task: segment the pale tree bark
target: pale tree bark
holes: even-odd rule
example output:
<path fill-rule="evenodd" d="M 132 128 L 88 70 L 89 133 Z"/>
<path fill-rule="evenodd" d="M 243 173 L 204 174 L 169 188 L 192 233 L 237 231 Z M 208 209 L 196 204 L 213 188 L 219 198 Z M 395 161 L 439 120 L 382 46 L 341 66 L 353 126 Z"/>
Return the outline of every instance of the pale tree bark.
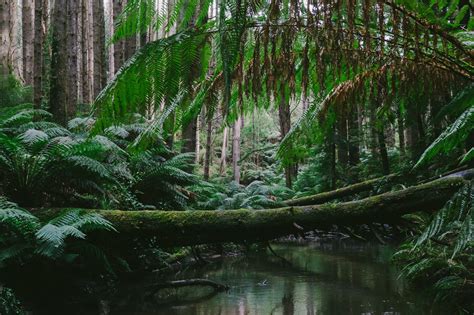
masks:
<path fill-rule="evenodd" d="M 104 6 L 103 1 L 93 1 L 92 4 L 93 26 L 93 51 L 94 65 L 93 67 L 94 71 L 93 98 L 97 97 L 97 96 L 105 85 L 107 80 L 107 64 L 105 56 L 105 31 L 104 10 Z"/>
<path fill-rule="evenodd" d="M 88 57 L 87 62 L 88 62 L 87 67 L 87 80 L 89 84 L 90 98 L 89 104 L 93 102 L 94 96 L 94 78 L 95 80 L 94 61 L 95 58 L 94 53 L 94 26 L 93 22 L 94 20 L 93 11 L 92 7 L 94 0 L 87 0 L 87 9 L 88 21 L 87 28 L 88 26 L 87 35 L 88 35 L 87 42 Z"/>
<path fill-rule="evenodd" d="M 212 144 L 212 117 L 207 117 L 207 121 L 206 140 L 205 159 L 204 160 L 204 180 L 209 180 L 210 174 L 210 169 L 212 154 L 211 156 Z"/>
<path fill-rule="evenodd" d="M 34 5 L 34 45 L 33 72 L 34 77 L 33 86 L 33 92 L 34 104 L 35 108 L 40 108 L 42 101 L 42 81 L 43 65 L 43 43 L 45 35 L 43 27 L 43 0 L 35 0 Z"/>
<path fill-rule="evenodd" d="M 23 65 L 23 80 L 25 84 L 29 86 L 33 85 L 34 77 L 34 11 L 34 0 L 23 0 L 22 7 L 22 31 Z"/>
<path fill-rule="evenodd" d="M 242 119 L 239 115 L 239 118 L 234 122 L 233 127 L 232 157 L 233 175 L 234 181 L 239 184 L 241 175 L 240 172 L 240 167 L 239 162 L 240 158 L 241 140 L 241 135 Z"/>
<path fill-rule="evenodd" d="M 108 37 L 107 38 L 107 42 L 109 42 L 112 37 L 114 33 L 114 29 L 113 8 L 113 0 L 106 0 L 105 2 L 106 20 L 106 25 Z M 114 50 L 114 46 L 112 45 L 108 45 L 107 49 L 108 69 L 107 71 L 108 75 L 107 77 L 109 81 L 110 80 L 112 79 L 115 73 Z"/>
<path fill-rule="evenodd" d="M 0 0 L 0 69 L 0 74 L 6 75 L 14 72 L 14 53 L 15 41 L 13 29 L 14 28 L 15 12 L 15 5 L 13 1 L 7 0 Z"/>
<path fill-rule="evenodd" d="M 221 152 L 220 163 L 219 168 L 219 172 L 221 176 L 225 174 L 226 169 L 227 165 L 227 152 L 228 140 L 228 136 L 229 128 L 226 126 L 223 131 L 223 138 Z"/>

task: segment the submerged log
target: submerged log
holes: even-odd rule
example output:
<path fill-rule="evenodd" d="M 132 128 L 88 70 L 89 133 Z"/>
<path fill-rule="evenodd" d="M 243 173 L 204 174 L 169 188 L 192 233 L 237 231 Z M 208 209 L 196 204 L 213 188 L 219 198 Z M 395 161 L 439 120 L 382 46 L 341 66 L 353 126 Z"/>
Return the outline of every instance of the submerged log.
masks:
<path fill-rule="evenodd" d="M 289 200 L 284 202 L 289 206 L 297 206 L 312 205 L 321 204 L 337 199 L 350 196 L 359 193 L 372 190 L 379 185 L 385 182 L 390 182 L 400 178 L 401 174 L 392 174 L 386 176 L 380 177 L 362 182 L 351 185 L 334 190 L 313 195 Z"/>
<path fill-rule="evenodd" d="M 226 285 L 206 279 L 187 279 L 183 280 L 179 280 L 162 282 L 149 286 L 156 290 L 167 288 L 176 288 L 194 286 L 205 286 L 210 287 L 219 292 L 226 291 L 230 289 L 230 287 Z"/>
<path fill-rule="evenodd" d="M 466 182 L 461 176 L 444 178 L 395 192 L 390 192 L 356 201 L 342 203 L 280 208 L 264 210 L 188 211 L 132 211 L 110 210 L 88 210 L 96 211 L 112 222 L 119 233 L 110 233 L 100 236 L 115 243 L 122 242 L 134 238 L 154 238 L 157 244 L 166 247 L 226 242 L 263 241 L 291 234 L 315 229 L 328 227 L 335 224 L 346 226 L 376 222 L 391 222 L 398 219 L 405 214 L 420 211 L 432 211 L 440 209 Z M 34 214 L 50 216 L 61 209 L 42 210 Z"/>

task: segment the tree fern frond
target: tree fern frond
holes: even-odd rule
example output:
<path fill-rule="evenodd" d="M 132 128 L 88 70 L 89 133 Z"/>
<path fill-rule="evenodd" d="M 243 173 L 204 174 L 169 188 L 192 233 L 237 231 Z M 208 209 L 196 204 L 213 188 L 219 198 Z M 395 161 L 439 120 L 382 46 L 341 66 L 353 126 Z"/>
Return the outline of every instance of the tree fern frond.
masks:
<path fill-rule="evenodd" d="M 426 149 L 420 158 L 415 165 L 415 168 L 418 167 L 432 159 L 435 156 L 440 153 L 447 153 L 456 148 L 459 144 L 463 143 L 470 134 L 474 129 L 474 106 L 471 106 L 448 128 Z"/>

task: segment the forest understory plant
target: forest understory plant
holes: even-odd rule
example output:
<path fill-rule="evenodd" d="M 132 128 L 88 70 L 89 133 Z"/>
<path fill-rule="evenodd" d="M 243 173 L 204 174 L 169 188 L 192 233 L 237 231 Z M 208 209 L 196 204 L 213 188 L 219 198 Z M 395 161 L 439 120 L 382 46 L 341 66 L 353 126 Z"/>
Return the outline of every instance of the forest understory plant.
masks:
<path fill-rule="evenodd" d="M 417 286 L 429 287 L 429 293 L 439 302 L 443 303 L 447 302 L 459 306 L 461 311 L 469 313 L 473 311 L 472 294 L 474 287 L 474 263 L 473 259 L 474 231 L 474 195 L 473 182 L 472 181 L 462 188 L 445 206 L 442 210 L 435 214 L 410 215 L 406 218 L 416 223 L 417 228 L 414 236 L 400 247 L 399 251 L 395 253 L 393 259 L 401 268 L 401 275 L 409 280 L 412 285 Z"/>

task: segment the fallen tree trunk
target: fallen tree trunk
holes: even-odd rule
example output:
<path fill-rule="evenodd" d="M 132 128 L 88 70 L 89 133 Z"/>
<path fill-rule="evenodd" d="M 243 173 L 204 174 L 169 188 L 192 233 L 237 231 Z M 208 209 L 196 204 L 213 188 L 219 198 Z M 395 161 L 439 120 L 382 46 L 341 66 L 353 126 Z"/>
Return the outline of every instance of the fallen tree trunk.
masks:
<path fill-rule="evenodd" d="M 335 224 L 346 225 L 361 224 L 375 222 L 390 222 L 405 214 L 420 211 L 432 211 L 440 209 L 466 181 L 461 177 L 448 177 L 399 191 L 386 193 L 361 200 L 336 204 L 329 204 L 293 207 L 264 210 L 191 211 L 132 211 L 110 210 L 95 210 L 112 223 L 119 232 L 100 236 L 115 243 L 137 238 L 154 238 L 157 244 L 166 247 L 228 242 L 263 241 L 291 234 L 330 226 Z M 37 215 L 49 217 L 62 209 L 52 209 L 36 211 Z"/>
<path fill-rule="evenodd" d="M 334 190 L 313 195 L 305 197 L 297 198 L 285 201 L 288 206 L 298 206 L 311 205 L 322 204 L 339 198 L 346 197 L 362 192 L 369 191 L 373 189 L 377 186 L 385 182 L 390 182 L 400 177 L 400 174 L 392 174 L 386 176 L 380 177 L 362 182 L 351 185 Z"/>
<path fill-rule="evenodd" d="M 206 286 L 210 287 L 219 292 L 229 290 L 230 288 L 229 286 L 206 279 L 188 279 L 184 280 L 179 280 L 162 282 L 149 286 L 156 291 L 161 289 L 168 288 L 176 288 L 192 286 Z"/>

